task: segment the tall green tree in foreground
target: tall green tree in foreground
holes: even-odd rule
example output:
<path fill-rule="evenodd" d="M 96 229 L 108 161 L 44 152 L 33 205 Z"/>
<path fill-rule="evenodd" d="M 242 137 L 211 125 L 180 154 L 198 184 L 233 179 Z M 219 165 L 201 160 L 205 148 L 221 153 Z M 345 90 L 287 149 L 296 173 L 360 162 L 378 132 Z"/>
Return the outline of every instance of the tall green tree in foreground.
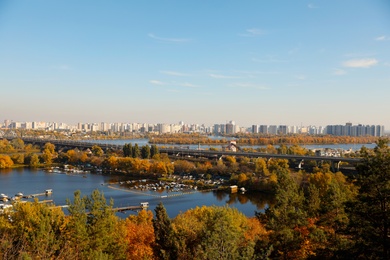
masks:
<path fill-rule="evenodd" d="M 156 245 L 155 254 L 162 259 L 177 259 L 177 253 L 174 241 L 173 231 L 170 218 L 167 214 L 166 210 L 162 203 L 160 202 L 155 209 L 155 219 L 153 220 L 153 224 L 155 235 L 155 241 Z"/>
<path fill-rule="evenodd" d="M 277 170 L 278 183 L 276 189 L 276 204 L 272 207 L 268 208 L 265 213 L 260 219 L 265 217 L 267 221 L 266 226 L 268 229 L 273 231 L 270 237 L 271 243 L 274 250 L 273 256 L 283 259 L 289 259 L 293 253 L 299 250 L 302 242 L 302 237 L 297 228 L 306 224 L 305 221 L 305 212 L 303 212 L 303 194 L 299 192 L 298 186 L 294 181 L 287 170 L 283 169 Z"/>
<path fill-rule="evenodd" d="M 120 221 L 112 211 L 113 201 L 107 204 L 103 193 L 99 192 L 98 190 L 94 190 L 90 196 L 81 197 L 81 193 L 78 191 L 75 192 L 73 202 L 68 201 L 70 217 L 67 229 L 70 235 L 69 242 L 74 250 L 73 255 L 78 259 L 124 259 L 125 255 L 126 249 L 121 241 L 124 237 L 120 237 L 120 233 L 117 228 Z"/>
<path fill-rule="evenodd" d="M 356 202 L 351 205 L 351 216 L 352 230 L 354 234 L 356 243 L 354 253 L 359 257 L 373 259 L 390 259 L 390 150 L 387 139 L 380 139 L 377 143 L 377 147 L 372 151 L 364 149 L 361 153 L 364 159 L 358 167 L 358 175 L 356 184 L 360 187 Z"/>

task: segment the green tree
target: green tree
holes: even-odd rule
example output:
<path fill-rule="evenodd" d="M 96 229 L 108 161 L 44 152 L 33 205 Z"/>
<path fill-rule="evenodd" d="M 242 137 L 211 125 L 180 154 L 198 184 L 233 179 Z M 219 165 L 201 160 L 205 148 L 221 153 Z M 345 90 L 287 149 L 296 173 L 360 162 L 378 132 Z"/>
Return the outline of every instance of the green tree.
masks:
<path fill-rule="evenodd" d="M 380 139 L 372 152 L 366 149 L 361 151 L 363 158 L 361 164 L 357 167 L 358 171 L 357 182 L 359 189 L 356 202 L 352 203 L 350 207 L 351 213 L 351 229 L 355 237 L 356 242 L 355 251 L 357 257 L 361 257 L 370 256 L 370 259 L 389 259 L 390 257 L 390 172 L 390 149 L 387 144 L 388 139 Z"/>
<path fill-rule="evenodd" d="M 159 152 L 158 148 L 154 143 L 151 147 L 151 157 L 152 159 L 155 155 L 159 154 Z"/>
<path fill-rule="evenodd" d="M 144 159 L 149 159 L 151 154 L 151 151 L 149 146 L 147 145 L 143 146 L 142 145 L 141 152 L 141 157 Z"/>
<path fill-rule="evenodd" d="M 271 231 L 270 238 L 270 243 L 267 247 L 273 247 L 272 257 L 284 259 L 292 259 L 294 256 L 299 258 L 301 247 L 304 241 L 299 229 L 307 224 L 306 221 L 306 215 L 303 207 L 304 197 L 298 186 L 290 175 L 289 171 L 282 168 L 276 170 L 278 182 L 276 186 L 275 205 L 271 206 L 263 213 L 257 213 L 259 220 L 263 222 L 267 229 Z M 269 249 L 262 249 L 265 251 Z"/>
<path fill-rule="evenodd" d="M 141 157 L 141 153 L 138 145 L 137 143 L 133 146 L 132 151 L 132 156 L 133 158 L 137 158 Z"/>
<path fill-rule="evenodd" d="M 127 143 L 129 144 L 125 144 L 123 147 L 123 153 L 124 157 L 132 157 L 133 150 L 132 145 L 131 143 Z"/>
<path fill-rule="evenodd" d="M 160 202 L 155 209 L 155 219 L 153 220 L 153 224 L 155 235 L 155 244 L 156 242 L 155 254 L 162 259 L 177 259 L 177 252 L 176 247 L 174 241 L 174 235 L 172 226 L 171 221 L 167 214 L 166 210 L 162 203 Z"/>
<path fill-rule="evenodd" d="M 67 235 L 67 239 L 69 243 L 72 253 L 76 259 L 81 259 L 87 251 L 89 243 L 89 237 L 87 227 L 87 215 L 85 201 L 81 196 L 81 192 L 79 190 L 74 192 L 74 197 L 72 202 L 67 198 L 67 202 L 69 214 L 69 220 L 66 227 Z"/>
<path fill-rule="evenodd" d="M 98 190 L 94 190 L 91 195 L 82 197 L 79 191 L 76 190 L 73 203 L 68 201 L 70 216 L 71 218 L 68 227 L 71 233 L 71 240 L 75 249 L 76 255 L 83 259 L 124 259 L 126 251 L 124 244 L 120 242 L 121 237 L 120 236 L 120 230 L 115 229 L 117 225 L 119 225 L 118 219 L 114 214 L 112 210 L 113 203 L 112 199 L 108 205 L 103 193 L 99 192 Z M 73 237 L 72 233 L 77 234 Z"/>

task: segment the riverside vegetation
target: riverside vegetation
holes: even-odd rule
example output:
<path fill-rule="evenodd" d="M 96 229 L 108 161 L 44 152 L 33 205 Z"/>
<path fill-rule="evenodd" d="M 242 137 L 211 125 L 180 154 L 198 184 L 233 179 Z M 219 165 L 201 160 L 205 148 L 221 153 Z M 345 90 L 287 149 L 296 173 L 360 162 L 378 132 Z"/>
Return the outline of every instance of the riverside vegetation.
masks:
<path fill-rule="evenodd" d="M 200 174 L 205 179 L 217 176 L 228 176 L 232 184 L 237 183 L 251 189 L 266 191 L 275 195 L 275 202 L 263 212 L 257 212 L 255 218 L 248 218 L 236 210 L 228 207 L 200 207 L 186 211 L 173 218 L 169 218 L 162 203 L 155 208 L 155 212 L 143 210 L 138 214 L 122 220 L 112 212 L 113 201 L 107 202 L 103 194 L 96 190 L 88 196 L 76 191 L 73 200 L 68 200 L 69 209 L 68 215 L 53 205 L 46 205 L 38 203 L 16 203 L 12 210 L 5 211 L 0 216 L 0 258 L 5 259 L 352 259 L 389 259 L 390 181 L 390 150 L 387 139 L 380 139 L 373 150 L 363 148 L 358 152 L 362 160 L 358 166 L 356 175 L 348 177 L 339 172 L 331 173 L 329 165 L 314 166 L 311 173 L 290 170 L 287 160 L 270 160 L 229 157 L 216 163 L 179 160 L 172 164 L 168 157 L 159 153 L 157 147 L 148 148 L 126 145 L 121 153 L 105 152 L 99 147 L 94 147 L 90 152 L 74 150 L 63 152 L 56 151 L 54 145 L 48 143 L 40 150 L 35 147 L 25 147 L 20 139 L 9 142 L 4 140 L 0 143 L 1 165 L 23 164 L 34 167 L 56 163 L 87 164 L 126 175 L 169 177 L 176 173 Z"/>

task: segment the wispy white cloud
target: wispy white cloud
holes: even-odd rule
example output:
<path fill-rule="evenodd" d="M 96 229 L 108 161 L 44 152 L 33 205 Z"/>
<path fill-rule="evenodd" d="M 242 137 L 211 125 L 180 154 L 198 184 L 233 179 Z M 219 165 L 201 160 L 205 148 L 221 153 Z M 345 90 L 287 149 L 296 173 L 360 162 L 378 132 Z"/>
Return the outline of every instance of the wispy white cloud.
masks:
<path fill-rule="evenodd" d="M 347 74 L 348 73 L 344 70 L 340 69 L 334 69 L 333 71 L 333 75 L 335 75 L 339 76 Z"/>
<path fill-rule="evenodd" d="M 151 33 L 149 33 L 148 36 L 153 39 L 161 41 L 170 42 L 179 43 L 183 43 L 191 41 L 190 39 L 184 38 L 167 38 L 156 36 L 155 34 Z"/>
<path fill-rule="evenodd" d="M 308 3 L 308 8 L 311 9 L 316 9 L 320 7 L 312 3 L 310 3 L 309 5 Z"/>
<path fill-rule="evenodd" d="M 160 73 L 173 76 L 178 76 L 183 77 L 190 76 L 189 74 L 181 73 L 182 72 L 170 71 L 160 71 Z"/>
<path fill-rule="evenodd" d="M 379 36 L 374 39 L 377 41 L 389 41 L 390 39 L 390 37 L 389 36 L 381 35 L 383 36 Z"/>
<path fill-rule="evenodd" d="M 210 77 L 220 79 L 236 79 L 241 77 L 236 76 L 232 76 L 219 74 L 209 74 Z"/>
<path fill-rule="evenodd" d="M 148 81 L 152 84 L 157 85 L 165 85 L 167 84 L 161 81 L 155 80 L 153 80 Z"/>
<path fill-rule="evenodd" d="M 254 89 L 265 90 L 269 89 L 268 87 L 261 85 L 250 83 L 234 83 L 230 85 L 231 87 L 244 88 L 249 88 Z"/>
<path fill-rule="evenodd" d="M 343 66 L 345 67 L 356 68 L 368 68 L 373 66 L 377 64 L 378 62 L 379 61 L 373 58 L 368 58 L 366 59 L 356 59 L 350 60 L 343 62 Z"/>
<path fill-rule="evenodd" d="M 241 36 L 246 37 L 252 37 L 261 36 L 265 34 L 266 32 L 264 30 L 256 28 L 250 28 L 252 29 L 247 29 L 246 28 L 245 33 L 238 34 Z"/>
<path fill-rule="evenodd" d="M 186 82 L 178 84 L 178 86 L 187 87 L 194 88 L 198 88 L 199 86 Z"/>
<path fill-rule="evenodd" d="M 186 82 L 179 82 L 173 81 L 169 82 L 165 82 L 157 80 L 150 80 L 149 82 L 154 85 L 165 86 L 175 87 L 173 86 L 180 87 L 195 88 L 199 87 L 199 86 Z"/>

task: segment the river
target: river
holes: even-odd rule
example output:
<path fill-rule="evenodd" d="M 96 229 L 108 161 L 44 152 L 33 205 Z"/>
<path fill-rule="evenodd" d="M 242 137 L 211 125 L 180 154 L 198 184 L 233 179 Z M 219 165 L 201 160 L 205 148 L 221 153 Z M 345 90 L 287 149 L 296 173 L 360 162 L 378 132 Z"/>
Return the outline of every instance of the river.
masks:
<path fill-rule="evenodd" d="M 108 182 L 113 181 L 117 182 L 126 180 L 125 177 L 98 175 L 100 174 L 76 174 L 72 175 L 61 173 L 50 173 L 40 169 L 20 168 L 22 169 L 0 170 L 0 192 L 11 197 L 20 191 L 25 195 L 41 193 L 48 189 L 52 189 L 53 193 L 48 196 L 38 196 L 39 200 L 53 200 L 56 205 L 66 205 L 66 199 L 73 199 L 73 195 L 74 191 L 79 190 L 85 195 L 90 195 L 93 190 L 97 189 L 103 192 L 108 202 L 111 197 L 114 201 L 114 207 L 133 206 L 140 205 L 141 202 L 149 202 L 149 209 L 153 211 L 159 202 L 163 203 L 170 217 L 175 217 L 180 213 L 192 208 L 203 205 L 210 206 L 214 205 L 219 206 L 227 206 L 236 208 L 248 217 L 253 217 L 256 211 L 264 210 L 267 205 L 269 200 L 269 196 L 262 194 L 241 194 L 239 193 L 233 194 L 222 192 L 209 192 L 193 191 L 189 194 L 185 194 L 181 192 L 169 193 L 159 193 L 155 191 L 146 191 L 144 192 L 131 190 L 116 184 L 112 185 L 117 189 L 110 188 Z M 126 217 L 134 212 L 128 212 L 116 214 L 121 217 Z"/>

